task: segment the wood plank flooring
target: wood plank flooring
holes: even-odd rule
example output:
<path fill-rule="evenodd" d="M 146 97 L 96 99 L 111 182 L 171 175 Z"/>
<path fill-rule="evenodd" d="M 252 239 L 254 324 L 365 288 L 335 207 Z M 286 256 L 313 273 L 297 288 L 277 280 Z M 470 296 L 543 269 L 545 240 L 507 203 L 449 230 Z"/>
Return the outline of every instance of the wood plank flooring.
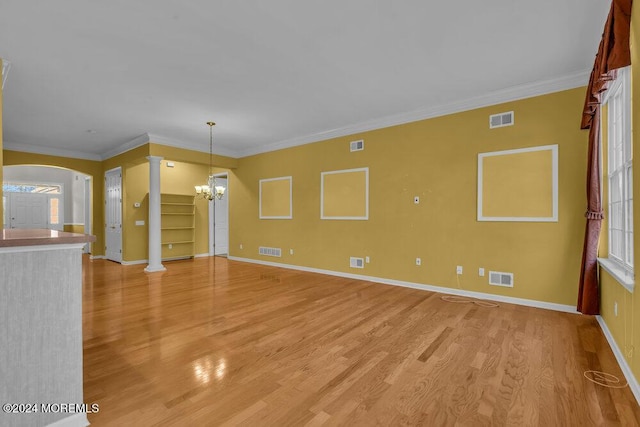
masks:
<path fill-rule="evenodd" d="M 84 403 L 99 403 L 100 412 L 88 415 L 92 426 L 230 426 L 411 425 L 438 426 L 640 426 L 640 410 L 629 388 L 613 389 L 597 386 L 583 377 L 585 369 L 602 370 L 624 378 L 594 318 L 506 304 L 496 308 L 442 301 L 437 293 L 232 261 L 218 257 L 169 262 L 165 273 L 144 274 L 142 265 L 123 266 L 104 260 L 83 260 Z"/>

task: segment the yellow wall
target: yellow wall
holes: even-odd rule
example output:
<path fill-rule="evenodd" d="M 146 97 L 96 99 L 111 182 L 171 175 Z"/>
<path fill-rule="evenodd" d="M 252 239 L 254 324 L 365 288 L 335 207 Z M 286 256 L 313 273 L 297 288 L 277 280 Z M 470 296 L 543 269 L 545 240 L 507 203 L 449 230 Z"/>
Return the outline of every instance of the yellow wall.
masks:
<path fill-rule="evenodd" d="M 14 151 L 10 150 L 3 150 L 4 166 L 15 165 L 38 165 L 62 167 L 77 171 L 91 176 L 92 182 L 92 225 L 93 233 L 96 237 L 96 241 L 92 244 L 91 253 L 97 256 L 104 255 L 104 223 L 103 219 L 104 209 L 103 207 L 104 203 L 103 191 L 104 185 L 102 162 L 96 161 L 62 157 Z"/>
<path fill-rule="evenodd" d="M 579 130 L 585 88 L 580 88 L 301 146 L 240 159 L 233 188 L 230 240 L 230 255 L 234 256 L 378 277 L 456 288 L 456 265 L 465 267 L 459 286 L 463 289 L 570 305 L 576 304 L 584 225 L 584 184 L 588 133 Z M 476 222 L 477 153 L 559 144 L 559 221 L 552 223 Z M 369 221 L 320 220 L 320 172 L 369 166 Z M 259 179 L 293 175 L 293 220 L 258 220 Z M 478 277 L 478 268 L 515 273 L 514 289 L 489 286 L 487 277 Z M 511 110 L 515 111 L 515 126 L 489 130 L 488 115 Z M 258 246 L 282 247 L 282 259 L 258 256 Z M 363 270 L 349 268 L 349 256 L 371 257 Z M 365 139 L 365 151 L 349 153 L 349 141 Z M 422 266 L 415 266 L 415 257 L 422 258 Z M 414 204 L 413 196 L 420 196 L 421 204 Z"/>
<path fill-rule="evenodd" d="M 4 150 L 4 165 L 42 165 L 68 168 L 92 176 L 93 234 L 98 238 L 92 246 L 92 254 L 97 256 L 104 255 L 104 172 L 118 167 L 122 168 L 123 222 L 123 261 L 136 261 L 148 259 L 148 205 L 149 171 L 147 156 L 152 155 L 164 156 L 166 160 L 174 161 L 176 165 L 175 169 L 166 168 L 166 161 L 162 161 L 161 174 L 161 191 L 185 194 L 192 194 L 195 184 L 201 184 L 206 181 L 208 174 L 208 155 L 199 152 L 154 144 L 146 144 L 101 162 L 63 157 Z M 203 200 L 196 203 L 196 254 L 208 253 L 208 206 Z M 228 167 L 237 167 L 237 160 L 228 157 L 215 155 L 213 164 Z M 136 220 L 145 220 L 145 226 L 135 226 Z M 226 169 L 215 167 L 214 173 L 224 172 Z M 179 162 L 174 159 L 187 159 L 191 162 Z M 141 202 L 140 208 L 133 207 L 136 202 Z M 232 181 L 232 173 L 228 177 Z"/>
<path fill-rule="evenodd" d="M 640 294 L 637 273 L 636 278 L 635 292 L 629 292 L 604 270 L 600 268 L 601 315 L 635 376 L 636 380 L 640 381 L 640 309 Z M 631 71 L 632 93 L 632 131 L 633 159 L 640 159 L 640 116 L 637 112 L 636 100 L 640 100 L 640 65 L 633 65 Z M 634 260 L 634 272 L 640 271 L 640 214 L 640 168 L 634 167 L 633 187 L 634 209 Z M 632 7 L 631 41 L 631 64 L 640 64 L 640 8 Z M 607 227 L 604 221 L 600 247 L 600 254 L 606 257 Z M 614 313 L 614 305 L 617 301 L 618 308 L 618 317 Z M 608 199 L 606 193 L 602 201 L 606 204 Z"/>
<path fill-rule="evenodd" d="M 209 164 L 209 157 L 208 153 L 157 144 L 155 143 L 149 143 L 149 154 L 155 156 L 160 156 L 173 161 L 179 161 L 194 164 Z M 238 164 L 238 159 L 213 154 L 212 159 L 212 165 L 219 168 L 232 169 L 236 168 Z"/>
<path fill-rule="evenodd" d="M 485 156 L 482 161 L 482 216 L 487 217 L 524 217 L 549 218 L 553 216 L 553 152 L 549 149 L 538 151 L 522 152 Z"/>
<path fill-rule="evenodd" d="M 148 259 L 148 211 L 149 167 L 147 157 L 151 155 L 165 157 L 161 164 L 161 193 L 193 194 L 195 185 L 207 181 L 209 156 L 196 151 L 149 143 L 108 159 L 102 162 L 104 172 L 117 167 L 122 168 L 123 196 L 123 261 L 130 262 Z M 208 253 L 208 205 L 203 201 L 196 201 L 196 237 L 195 254 Z M 237 160 L 228 157 L 214 155 L 213 159 L 215 166 L 233 167 L 237 166 Z M 166 161 L 173 161 L 176 166 L 172 169 L 166 167 Z M 135 226 L 136 220 L 145 220 L 145 226 Z M 227 169 L 214 168 L 215 173 L 222 172 Z M 138 209 L 134 206 L 138 201 L 141 205 Z"/>
<path fill-rule="evenodd" d="M 270 178 L 260 182 L 260 211 L 261 217 L 276 217 L 285 218 L 291 216 L 291 191 L 292 183 L 291 178 L 287 177 L 281 178 Z"/>
<path fill-rule="evenodd" d="M 67 232 L 78 233 L 82 234 L 85 233 L 84 224 L 79 225 L 77 224 L 64 224 L 63 231 Z"/>

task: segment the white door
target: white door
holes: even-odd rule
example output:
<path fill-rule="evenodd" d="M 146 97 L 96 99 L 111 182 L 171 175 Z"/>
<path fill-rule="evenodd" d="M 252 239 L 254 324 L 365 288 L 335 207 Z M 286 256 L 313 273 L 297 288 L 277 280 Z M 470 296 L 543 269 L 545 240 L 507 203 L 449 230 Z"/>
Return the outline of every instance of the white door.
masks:
<path fill-rule="evenodd" d="M 224 255 L 228 254 L 229 237 L 228 214 L 228 200 L 229 194 L 228 181 L 226 177 L 216 177 L 216 181 L 218 185 L 223 185 L 226 189 L 225 194 L 221 200 L 216 200 L 211 203 L 214 214 L 209 218 L 213 217 L 213 224 L 209 224 L 213 229 L 215 246 L 209 250 L 211 254 L 218 255 Z"/>
<path fill-rule="evenodd" d="M 48 198 L 46 194 L 40 193 L 9 193 L 11 210 L 10 214 L 9 223 L 10 228 L 35 228 L 44 229 L 49 228 L 47 218 Z"/>
<path fill-rule="evenodd" d="M 122 185 L 121 168 L 117 168 L 106 172 L 105 177 L 105 255 L 107 259 L 118 262 L 122 262 L 122 200 L 121 189 Z"/>

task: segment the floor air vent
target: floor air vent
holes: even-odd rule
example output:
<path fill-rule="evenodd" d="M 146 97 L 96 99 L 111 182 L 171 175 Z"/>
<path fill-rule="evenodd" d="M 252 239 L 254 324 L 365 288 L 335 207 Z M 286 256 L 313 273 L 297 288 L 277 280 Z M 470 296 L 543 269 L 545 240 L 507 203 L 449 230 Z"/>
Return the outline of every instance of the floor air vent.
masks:
<path fill-rule="evenodd" d="M 512 110 L 511 112 L 501 113 L 490 116 L 490 129 L 501 127 L 510 126 L 514 124 L 514 113 Z"/>
<path fill-rule="evenodd" d="M 489 284 L 492 285 L 507 287 L 513 287 L 513 273 L 509 273 L 501 272 L 489 271 Z"/>
<path fill-rule="evenodd" d="M 364 258 L 350 257 L 350 267 L 353 268 L 364 268 Z"/>
<path fill-rule="evenodd" d="M 259 247 L 259 253 L 260 255 L 277 257 L 281 257 L 281 248 L 261 247 Z"/>

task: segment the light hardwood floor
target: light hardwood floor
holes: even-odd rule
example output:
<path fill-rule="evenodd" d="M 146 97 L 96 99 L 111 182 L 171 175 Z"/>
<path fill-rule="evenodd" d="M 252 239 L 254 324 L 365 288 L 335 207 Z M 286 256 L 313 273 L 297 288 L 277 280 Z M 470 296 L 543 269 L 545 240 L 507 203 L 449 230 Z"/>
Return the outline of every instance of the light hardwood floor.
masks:
<path fill-rule="evenodd" d="M 624 378 L 594 318 L 506 304 L 493 308 L 445 302 L 435 293 L 335 277 L 243 263 L 216 257 L 167 263 L 165 273 L 144 274 L 142 266 L 123 266 L 104 260 L 83 260 L 84 385 L 85 403 L 99 403 L 100 412 L 88 415 L 93 426 L 204 425 L 289 426 L 309 425 L 542 426 L 640 425 L 640 410 L 630 390 L 602 388 L 584 379 L 583 372 L 589 369 L 602 370 Z"/>

